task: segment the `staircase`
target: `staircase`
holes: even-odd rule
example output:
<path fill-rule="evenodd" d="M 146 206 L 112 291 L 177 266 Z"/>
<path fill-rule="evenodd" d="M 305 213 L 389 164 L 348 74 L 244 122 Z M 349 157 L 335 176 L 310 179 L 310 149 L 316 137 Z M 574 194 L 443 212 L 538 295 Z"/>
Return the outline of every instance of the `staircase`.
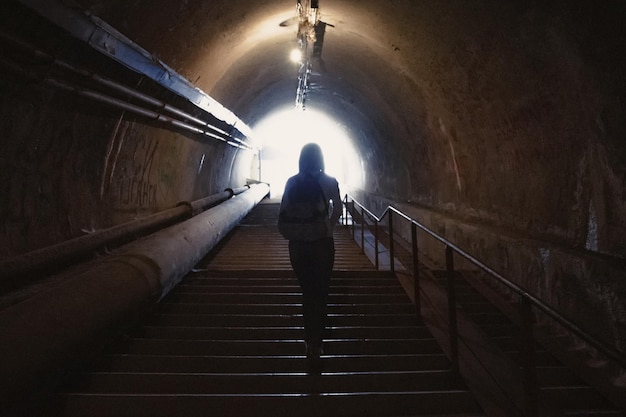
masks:
<path fill-rule="evenodd" d="M 614 403 L 587 383 L 575 372 L 541 344 L 536 343 L 534 348 L 537 378 L 538 397 L 543 410 L 543 415 L 600 417 L 625 416 L 626 411 Z M 515 366 L 521 368 L 520 339 L 520 329 L 515 323 L 517 312 L 516 307 L 482 281 L 480 273 L 473 271 L 463 271 L 455 281 L 456 298 L 462 312 L 480 328 L 489 339 L 514 362 Z M 446 272 L 439 270 L 433 270 L 433 274 L 442 287 L 446 287 Z M 565 356 L 565 352 L 561 352 L 560 357 Z M 625 403 L 623 397 L 620 402 Z"/>
<path fill-rule="evenodd" d="M 55 414 L 65 416 L 415 416 L 423 415 L 464 416 L 485 415 L 471 393 L 450 371 L 449 363 L 433 337 L 415 313 L 414 306 L 396 279 L 385 272 L 377 272 L 343 228 L 336 231 L 337 262 L 331 285 L 329 320 L 320 369 L 311 369 L 304 354 L 300 290 L 289 266 L 287 246 L 274 227 L 278 204 L 260 204 L 208 258 L 161 302 L 152 316 L 111 346 L 90 370 L 82 374 L 57 397 Z"/>

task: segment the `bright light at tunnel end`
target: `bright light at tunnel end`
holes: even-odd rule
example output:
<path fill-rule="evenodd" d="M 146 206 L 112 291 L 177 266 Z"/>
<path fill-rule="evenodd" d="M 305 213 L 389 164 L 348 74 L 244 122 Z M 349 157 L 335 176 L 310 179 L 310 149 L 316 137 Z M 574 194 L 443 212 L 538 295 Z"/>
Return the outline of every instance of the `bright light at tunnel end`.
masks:
<path fill-rule="evenodd" d="M 360 156 L 352 141 L 338 121 L 323 113 L 313 110 L 301 111 L 290 107 L 278 110 L 270 114 L 253 126 L 254 135 L 260 144 L 260 180 L 270 184 L 271 196 L 277 198 L 281 197 L 287 179 L 298 172 L 298 159 L 301 148 L 306 144 L 312 142 L 318 143 L 322 149 L 325 161 L 326 173 L 335 177 L 339 181 L 342 194 L 346 192 L 348 188 L 361 188 L 364 177 Z"/>
<path fill-rule="evenodd" d="M 300 63 L 302 60 L 302 53 L 299 49 L 295 49 L 291 51 L 290 56 L 290 60 L 295 63 Z"/>

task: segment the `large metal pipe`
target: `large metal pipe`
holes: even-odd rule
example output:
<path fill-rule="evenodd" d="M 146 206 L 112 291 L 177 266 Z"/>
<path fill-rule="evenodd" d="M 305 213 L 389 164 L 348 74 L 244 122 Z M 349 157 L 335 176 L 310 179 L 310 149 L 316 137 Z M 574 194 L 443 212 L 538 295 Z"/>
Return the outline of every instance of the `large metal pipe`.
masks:
<path fill-rule="evenodd" d="M 25 285 L 30 277 L 47 268 L 59 267 L 68 262 L 85 256 L 110 244 L 126 242 L 134 238 L 170 225 L 174 223 L 196 215 L 210 207 L 220 203 L 250 188 L 246 186 L 234 190 L 229 188 L 219 193 L 191 202 L 182 202 L 175 207 L 146 217 L 98 231 L 53 245 L 35 250 L 0 262 L 0 293 L 9 290 Z"/>
<path fill-rule="evenodd" d="M 214 195 L 189 203 L 191 210 L 192 215 L 194 216 L 198 214 L 219 202 L 223 201 L 227 199 L 223 197 L 224 194 L 228 194 L 228 198 L 238 195 L 248 190 L 251 187 L 247 185 L 242 187 L 232 189 L 234 188 L 227 188 L 224 192 L 220 194 Z M 180 204 L 186 204 L 185 202 Z"/>
<path fill-rule="evenodd" d="M 157 302 L 189 272 L 221 239 L 229 233 L 258 202 L 268 194 L 269 188 L 265 183 L 253 186 L 247 191 L 193 218 L 122 247 L 109 257 L 88 270 L 60 280 L 59 284 L 24 301 L 0 311 L 0 356 L 2 363 L 0 370 L 0 405 L 8 406 L 22 400 L 49 385 L 75 363 L 96 350 L 127 321 Z"/>

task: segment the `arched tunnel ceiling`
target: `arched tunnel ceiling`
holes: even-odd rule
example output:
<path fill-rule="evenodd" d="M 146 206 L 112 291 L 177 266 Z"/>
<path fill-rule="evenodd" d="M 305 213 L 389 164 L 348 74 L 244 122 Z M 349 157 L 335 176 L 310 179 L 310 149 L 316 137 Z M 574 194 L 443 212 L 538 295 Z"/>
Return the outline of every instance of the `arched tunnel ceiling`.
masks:
<path fill-rule="evenodd" d="M 102 15 L 140 44 L 153 52 L 252 125 L 277 106 L 294 103 L 298 68 L 288 60 L 290 50 L 297 46 L 297 25 L 279 25 L 295 15 L 295 1 L 264 2 L 261 8 L 257 3 L 237 2 L 188 2 L 172 7 L 171 2 L 143 4 L 139 2 L 119 7 L 109 4 L 105 7 L 101 3 L 91 6 L 94 13 Z M 328 1 L 320 3 L 321 19 L 328 24 L 322 55 L 324 65 L 314 65 L 314 71 L 320 74 L 312 80 L 321 88 L 312 91 L 307 100 L 307 106 L 324 110 L 344 121 L 349 130 L 361 132 L 361 148 L 369 150 L 380 158 L 400 144 L 387 141 L 404 136 L 390 133 L 399 129 L 418 135 L 414 114 L 415 109 L 422 104 L 416 95 L 405 88 L 411 63 L 407 61 L 416 47 L 406 35 L 408 30 L 413 31 L 420 20 L 426 20 L 421 7 L 411 7 L 407 10 L 375 1 L 367 2 Z M 149 28 L 143 25 L 144 20 L 152 22 Z M 402 125 L 413 124 L 410 128 Z"/>
<path fill-rule="evenodd" d="M 349 1 L 327 1 L 321 3 L 321 19 L 329 24 L 322 54 L 324 67 L 318 65 L 313 69 L 321 74 L 313 80 L 321 87 L 309 95 L 307 106 L 324 110 L 342 120 L 372 164 L 390 165 L 404 159 L 424 136 L 424 88 L 436 84 L 429 77 L 437 76 L 438 68 L 428 68 L 433 53 L 442 48 L 435 35 L 444 40 L 444 33 L 427 33 L 449 14 L 433 8 L 432 4 L 411 2 L 391 3 L 376 1 L 354 3 Z M 288 53 L 296 44 L 296 25 L 281 27 L 280 23 L 295 15 L 295 1 L 264 2 L 262 7 L 253 2 L 195 2 L 174 4 L 170 2 L 119 4 L 100 2 L 90 6 L 94 14 L 100 15 L 196 83 L 247 122 L 253 124 L 278 105 L 293 103 L 295 97 L 296 67 L 288 61 Z M 376 187 L 393 191 L 399 181 L 409 188 L 407 173 L 379 176 L 389 181 Z M 430 92 L 431 106 L 446 107 L 433 101 L 438 92 Z M 422 178 L 426 178 L 431 170 L 425 169 Z M 407 160 L 400 165 L 411 166 L 412 162 Z"/>

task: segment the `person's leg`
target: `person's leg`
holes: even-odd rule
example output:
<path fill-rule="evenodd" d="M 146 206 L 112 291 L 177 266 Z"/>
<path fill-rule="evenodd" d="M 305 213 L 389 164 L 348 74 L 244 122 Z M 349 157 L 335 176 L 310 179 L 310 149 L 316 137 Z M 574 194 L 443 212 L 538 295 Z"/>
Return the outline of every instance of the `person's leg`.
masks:
<path fill-rule="evenodd" d="M 310 334 L 312 342 L 317 349 L 321 349 L 327 318 L 327 306 L 328 302 L 330 281 L 334 260 L 334 245 L 332 239 L 326 239 L 315 243 L 314 252 L 316 263 L 312 265 L 314 277 L 311 287 L 312 296 L 310 297 L 312 305 L 311 310 L 312 317 Z"/>
<path fill-rule="evenodd" d="M 326 319 L 326 315 L 330 278 L 334 261 L 334 243 L 332 239 L 325 239 L 317 242 L 289 242 L 291 264 L 298 279 L 303 293 L 303 310 L 305 330 L 305 339 L 309 353 L 320 354 Z"/>
<path fill-rule="evenodd" d="M 311 332 L 314 327 L 313 321 L 314 315 L 314 294 L 315 272 L 312 266 L 310 244 L 303 242 L 299 242 L 289 241 L 289 247 L 290 259 L 292 267 L 300 285 L 302 291 L 304 328 L 305 332 L 305 341 L 307 346 L 311 346 L 313 339 Z"/>

